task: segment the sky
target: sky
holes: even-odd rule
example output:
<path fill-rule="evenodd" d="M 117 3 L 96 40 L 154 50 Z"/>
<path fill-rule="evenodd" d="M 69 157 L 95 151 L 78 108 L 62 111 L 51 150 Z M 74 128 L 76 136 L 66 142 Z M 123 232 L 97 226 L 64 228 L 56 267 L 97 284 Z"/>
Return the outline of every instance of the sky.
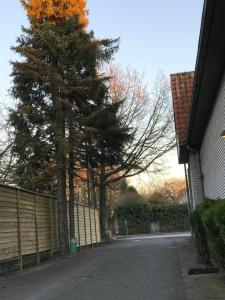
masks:
<path fill-rule="evenodd" d="M 95 36 L 99 38 L 120 38 L 120 48 L 114 59 L 114 63 L 125 67 L 129 66 L 136 69 L 140 72 L 144 71 L 150 87 L 158 70 L 163 70 L 167 77 L 173 73 L 194 70 L 195 66 L 202 11 L 203 4 L 203 0 L 122 0 L 87 0 L 90 20 L 89 28 L 95 32 Z M 12 45 L 15 45 L 17 37 L 21 34 L 21 25 L 27 26 L 28 23 L 26 15 L 22 8 L 19 0 L 0 1 L 0 102 L 10 103 L 10 98 L 7 93 L 11 83 L 10 73 L 11 69 L 9 62 L 16 59 L 15 55 L 10 49 Z M 167 163 L 165 169 L 165 174 L 176 177 L 183 175 L 183 167 L 177 165 L 177 160 L 176 149 L 166 159 Z"/>

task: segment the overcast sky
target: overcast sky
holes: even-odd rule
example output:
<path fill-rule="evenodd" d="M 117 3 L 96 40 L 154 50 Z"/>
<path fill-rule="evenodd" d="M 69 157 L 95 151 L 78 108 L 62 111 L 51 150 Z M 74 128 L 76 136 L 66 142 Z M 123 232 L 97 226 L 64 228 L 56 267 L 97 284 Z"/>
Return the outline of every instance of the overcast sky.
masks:
<path fill-rule="evenodd" d="M 196 58 L 203 2 L 203 0 L 94 0 L 88 0 L 89 17 L 90 21 L 89 28 L 94 30 L 96 36 L 100 38 L 114 38 L 121 37 L 120 48 L 115 57 L 114 62 L 125 67 L 128 65 L 137 69 L 141 72 L 145 71 L 146 77 L 150 84 L 159 69 L 163 70 L 167 76 L 172 73 L 188 71 L 194 70 Z M 0 101 L 9 101 L 7 94 L 10 84 L 10 66 L 9 61 L 16 59 L 10 48 L 15 42 L 17 37 L 21 31 L 21 25 L 26 25 L 28 24 L 26 15 L 22 8 L 19 0 L 0 1 Z M 178 167 L 175 151 L 170 159 L 170 164 L 174 167 L 168 168 L 168 172 L 175 176 L 181 174 L 182 167 Z"/>

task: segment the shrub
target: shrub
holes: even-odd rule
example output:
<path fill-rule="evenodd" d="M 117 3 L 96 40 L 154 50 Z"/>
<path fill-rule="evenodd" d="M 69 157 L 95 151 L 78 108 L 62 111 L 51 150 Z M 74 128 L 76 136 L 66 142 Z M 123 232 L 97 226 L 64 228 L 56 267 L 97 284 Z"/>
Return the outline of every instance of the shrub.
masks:
<path fill-rule="evenodd" d="M 201 217 L 200 208 L 198 207 L 192 212 L 191 217 L 191 222 L 192 230 L 194 237 L 195 245 L 197 249 L 198 253 L 201 258 L 205 263 L 209 263 L 210 262 L 210 258 L 207 240 L 206 231 Z"/>
<path fill-rule="evenodd" d="M 225 243 L 224 239 L 225 219 L 224 215 L 225 213 L 225 201 L 217 200 L 209 207 L 202 212 L 202 218 L 206 231 L 208 243 L 209 250 L 212 257 L 214 261 L 218 262 L 221 266 L 225 267 Z"/>
<path fill-rule="evenodd" d="M 205 199 L 200 206 L 198 206 L 191 216 L 191 222 L 192 228 L 195 238 L 197 248 L 199 253 L 202 258 L 207 258 L 208 254 L 215 262 L 224 267 L 225 267 L 225 200 L 215 200 Z"/>

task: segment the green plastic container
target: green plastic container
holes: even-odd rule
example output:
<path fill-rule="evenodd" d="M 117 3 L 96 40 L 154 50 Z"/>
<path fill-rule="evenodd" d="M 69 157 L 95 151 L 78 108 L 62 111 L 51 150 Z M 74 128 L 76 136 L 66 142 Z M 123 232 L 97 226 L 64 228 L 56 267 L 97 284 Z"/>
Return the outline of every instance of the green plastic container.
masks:
<path fill-rule="evenodd" d="M 70 252 L 73 256 L 74 255 L 77 253 L 77 244 L 76 239 L 71 239 L 70 246 Z"/>

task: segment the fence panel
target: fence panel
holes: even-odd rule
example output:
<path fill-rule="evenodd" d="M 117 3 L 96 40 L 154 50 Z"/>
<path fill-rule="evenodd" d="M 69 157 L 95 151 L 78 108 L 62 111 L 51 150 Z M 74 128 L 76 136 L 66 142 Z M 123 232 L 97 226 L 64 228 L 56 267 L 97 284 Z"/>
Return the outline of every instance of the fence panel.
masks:
<path fill-rule="evenodd" d="M 95 211 L 97 210 L 92 210 L 94 209 L 90 210 L 91 220 L 91 224 L 92 238 L 92 242 L 94 243 L 98 243 L 97 234 L 96 236 L 96 231 L 95 216 Z"/>
<path fill-rule="evenodd" d="M 46 251 L 54 252 L 58 250 L 58 212 L 56 199 L 52 197 L 0 184 L 0 261 L 17 258 L 22 269 L 22 259 L 24 255 L 36 254 L 38 263 L 40 260 L 40 253 Z M 100 226 L 99 219 L 99 210 L 95 208 L 76 203 L 74 212 L 75 236 L 79 247 L 97 244 L 101 242 Z"/>
<path fill-rule="evenodd" d="M 18 256 L 19 252 L 19 241 L 17 213 L 17 194 L 15 189 L 10 189 L 6 187 L 2 187 L 0 193 L 0 260 L 7 259 L 16 256 Z"/>
<path fill-rule="evenodd" d="M 100 227 L 99 220 L 99 210 L 95 208 L 76 203 L 75 206 L 74 217 L 75 235 L 75 239 L 76 237 L 78 247 L 81 247 L 100 243 L 101 241 Z"/>
<path fill-rule="evenodd" d="M 37 254 L 38 263 L 39 261 L 39 253 L 45 251 L 56 251 L 58 248 L 58 232 L 57 203 L 55 199 L 51 197 L 3 185 L 0 185 L 0 260 L 7 260 L 13 258 L 19 258 L 21 267 L 22 267 L 22 256 L 32 254 Z"/>
<path fill-rule="evenodd" d="M 19 224 L 21 232 L 21 242 L 20 240 L 21 248 L 21 254 L 24 255 L 31 254 L 36 252 L 36 233 L 35 218 L 34 199 L 34 195 L 26 192 L 20 191 L 18 191 L 18 197 L 19 207 L 20 219 Z"/>

